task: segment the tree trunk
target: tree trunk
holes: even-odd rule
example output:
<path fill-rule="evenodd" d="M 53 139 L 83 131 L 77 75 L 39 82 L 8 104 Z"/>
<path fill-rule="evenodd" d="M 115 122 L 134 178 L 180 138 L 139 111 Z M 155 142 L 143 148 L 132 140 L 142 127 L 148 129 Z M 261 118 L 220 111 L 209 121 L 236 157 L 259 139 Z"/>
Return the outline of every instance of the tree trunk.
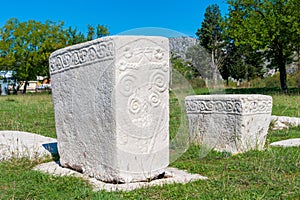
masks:
<path fill-rule="evenodd" d="M 24 84 L 23 94 L 26 94 L 27 87 L 28 83 L 28 79 L 27 78 Z"/>
<path fill-rule="evenodd" d="M 279 43 L 278 47 L 279 45 L 278 53 L 277 62 L 279 66 L 280 78 L 281 88 L 284 93 L 287 93 L 288 90 L 286 78 L 287 78 L 286 70 L 285 61 L 283 53 L 283 49 L 281 45 Z"/>
<path fill-rule="evenodd" d="M 218 83 L 217 82 L 217 68 L 215 60 L 215 56 L 214 49 L 211 54 L 213 73 L 212 75 L 213 83 L 214 84 L 213 87 L 216 88 Z"/>
<path fill-rule="evenodd" d="M 298 78 L 297 82 L 298 84 L 298 88 L 300 88 L 300 51 L 298 51 Z"/>

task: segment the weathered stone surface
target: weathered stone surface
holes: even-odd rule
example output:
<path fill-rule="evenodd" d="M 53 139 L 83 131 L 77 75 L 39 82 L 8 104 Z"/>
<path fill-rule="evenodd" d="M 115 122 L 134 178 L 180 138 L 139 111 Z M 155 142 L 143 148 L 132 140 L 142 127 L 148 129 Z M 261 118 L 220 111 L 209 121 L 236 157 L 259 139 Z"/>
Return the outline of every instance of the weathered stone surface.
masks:
<path fill-rule="evenodd" d="M 219 151 L 225 151 L 235 153 L 245 152 L 251 149 L 263 149 L 265 142 L 270 121 L 272 106 L 272 97 L 263 95 L 198 95 L 186 97 L 186 108 L 188 116 L 191 141 L 195 141 L 200 144 L 205 145 L 210 148 L 213 148 Z"/>
<path fill-rule="evenodd" d="M 132 182 L 150 179 L 163 173 L 169 162 L 169 152 L 168 148 L 169 142 L 168 128 L 169 118 L 169 96 L 168 92 L 169 72 L 169 46 L 167 38 L 159 37 L 129 36 L 114 36 L 99 39 L 59 50 L 50 55 L 50 71 L 52 82 L 52 86 L 59 154 L 62 166 L 72 168 L 103 181 L 110 182 Z"/>
<path fill-rule="evenodd" d="M 290 127 L 300 126 L 300 118 L 296 117 L 280 116 L 271 116 L 271 122 L 272 120 L 274 124 L 273 125 L 271 128 L 273 129 L 271 130 L 281 130 L 286 129 Z"/>
<path fill-rule="evenodd" d="M 105 190 L 110 192 L 113 191 L 131 191 L 137 189 L 149 187 L 154 186 L 162 186 L 166 184 L 181 183 L 183 184 L 198 180 L 207 180 L 207 177 L 196 174 L 191 174 L 185 171 L 170 167 L 166 168 L 165 173 L 161 178 L 157 179 L 147 182 L 139 182 L 120 184 L 116 184 L 104 182 L 97 180 L 98 179 L 88 177 L 85 175 L 70 169 L 62 168 L 58 163 L 54 162 L 50 162 L 48 163 L 44 163 L 36 166 L 32 169 L 58 176 L 73 176 L 85 179 L 93 186 L 93 191 Z"/>
<path fill-rule="evenodd" d="M 300 138 L 292 138 L 294 139 L 289 139 L 275 142 L 271 143 L 270 146 L 283 147 L 300 147 Z"/>
<path fill-rule="evenodd" d="M 56 139 L 46 137 L 36 134 L 26 132 L 14 131 L 0 131 L 0 160 L 6 160 L 12 158 L 21 158 L 25 157 L 31 159 L 39 158 L 45 156 L 50 156 L 56 153 Z"/>
<path fill-rule="evenodd" d="M 279 130 L 288 129 L 289 127 L 290 126 L 286 123 L 282 123 L 281 121 L 276 121 L 278 120 L 274 121 L 273 120 L 273 125 L 269 128 L 272 130 Z"/>

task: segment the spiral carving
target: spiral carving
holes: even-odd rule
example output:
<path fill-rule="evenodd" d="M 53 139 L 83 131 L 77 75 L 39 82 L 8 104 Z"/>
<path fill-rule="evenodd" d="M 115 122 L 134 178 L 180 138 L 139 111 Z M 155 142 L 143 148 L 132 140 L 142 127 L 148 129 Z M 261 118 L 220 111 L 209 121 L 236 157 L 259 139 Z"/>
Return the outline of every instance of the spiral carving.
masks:
<path fill-rule="evenodd" d="M 133 92 L 135 88 L 136 80 L 137 79 L 134 75 L 130 74 L 126 74 L 128 75 L 123 76 L 120 80 L 118 87 L 118 89 L 123 95 L 127 97 L 128 96 L 130 96 Z"/>
<path fill-rule="evenodd" d="M 168 81 L 167 83 L 166 79 L 167 81 L 166 74 L 159 71 L 157 71 L 153 73 L 150 78 L 150 84 L 151 84 L 156 87 L 158 91 L 163 92 L 167 89 L 168 85 L 167 87 Z"/>

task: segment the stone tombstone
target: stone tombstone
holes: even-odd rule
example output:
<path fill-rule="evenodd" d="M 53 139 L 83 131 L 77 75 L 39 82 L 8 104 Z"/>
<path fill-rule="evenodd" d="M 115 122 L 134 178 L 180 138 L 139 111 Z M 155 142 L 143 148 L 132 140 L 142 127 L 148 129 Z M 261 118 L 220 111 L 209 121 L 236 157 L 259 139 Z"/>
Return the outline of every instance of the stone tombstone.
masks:
<path fill-rule="evenodd" d="M 252 149 L 262 150 L 264 146 L 270 122 L 272 109 L 272 97 L 264 95 L 228 95 L 198 95 L 186 97 L 186 109 L 188 117 L 191 141 L 205 146 L 208 148 L 213 148 L 218 151 L 223 151 L 230 152 L 234 154 L 248 151 Z"/>
<path fill-rule="evenodd" d="M 150 180 L 162 174 L 169 163 L 169 47 L 168 38 L 152 36 L 111 36 L 68 47 L 52 53 L 49 60 L 52 83 L 52 87 L 59 155 L 62 166 L 74 169 L 102 181 L 116 183 L 144 181 Z"/>

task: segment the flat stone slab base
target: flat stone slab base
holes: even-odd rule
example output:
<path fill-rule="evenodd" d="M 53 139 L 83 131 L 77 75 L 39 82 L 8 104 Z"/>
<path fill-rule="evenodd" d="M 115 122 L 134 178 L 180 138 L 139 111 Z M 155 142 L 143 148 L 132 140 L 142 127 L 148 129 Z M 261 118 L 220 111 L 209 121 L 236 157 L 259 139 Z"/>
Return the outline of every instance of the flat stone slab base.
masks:
<path fill-rule="evenodd" d="M 163 178 L 150 181 L 151 182 L 140 182 L 130 183 L 118 184 L 106 183 L 93 178 L 88 177 L 76 171 L 66 168 L 61 167 L 58 162 L 50 162 L 48 163 L 44 163 L 36 166 L 34 169 L 39 171 L 53 175 L 62 176 L 73 176 L 82 178 L 88 180 L 93 187 L 95 191 L 103 190 L 110 191 L 129 191 L 146 187 L 157 186 L 157 185 L 161 186 L 165 184 L 180 183 L 186 183 L 197 180 L 205 180 L 208 178 L 197 174 L 191 174 L 185 171 L 174 168 L 168 167 L 166 170 L 165 176 Z"/>
<path fill-rule="evenodd" d="M 50 156 L 53 154 L 57 153 L 57 140 L 52 138 L 47 137 L 36 134 L 26 132 L 16 131 L 0 131 L 0 161 L 9 159 L 13 157 L 16 158 L 27 157 L 31 159 L 46 156 Z"/>
<path fill-rule="evenodd" d="M 270 146 L 285 147 L 300 147 L 300 138 L 295 138 L 293 139 L 289 139 L 275 142 L 271 143 Z"/>
<path fill-rule="evenodd" d="M 273 130 L 281 130 L 289 128 L 290 126 L 293 127 L 300 126 L 300 118 L 296 117 L 280 116 L 271 116 L 271 122 L 272 120 L 274 124 L 273 127 L 270 128 Z"/>
<path fill-rule="evenodd" d="M 37 170 L 54 175 L 61 176 L 69 175 L 85 179 L 89 181 L 92 185 L 95 191 L 103 190 L 112 191 L 129 191 L 140 188 L 166 184 L 177 183 L 187 183 L 191 181 L 200 180 L 204 180 L 208 178 L 197 174 L 191 174 L 179 169 L 169 167 L 166 170 L 165 176 L 163 178 L 150 181 L 151 182 L 139 182 L 122 184 L 118 184 L 106 183 L 93 178 L 88 177 L 76 171 L 66 168 L 61 167 L 58 162 L 54 162 L 44 163 L 36 166 L 33 170 Z M 36 157 L 50 156 L 57 153 L 57 140 L 53 138 L 46 137 L 36 134 L 26 132 L 14 131 L 0 131 L 0 161 L 8 159 L 13 157 L 16 158 L 27 157 L 31 159 L 38 158 Z"/>

